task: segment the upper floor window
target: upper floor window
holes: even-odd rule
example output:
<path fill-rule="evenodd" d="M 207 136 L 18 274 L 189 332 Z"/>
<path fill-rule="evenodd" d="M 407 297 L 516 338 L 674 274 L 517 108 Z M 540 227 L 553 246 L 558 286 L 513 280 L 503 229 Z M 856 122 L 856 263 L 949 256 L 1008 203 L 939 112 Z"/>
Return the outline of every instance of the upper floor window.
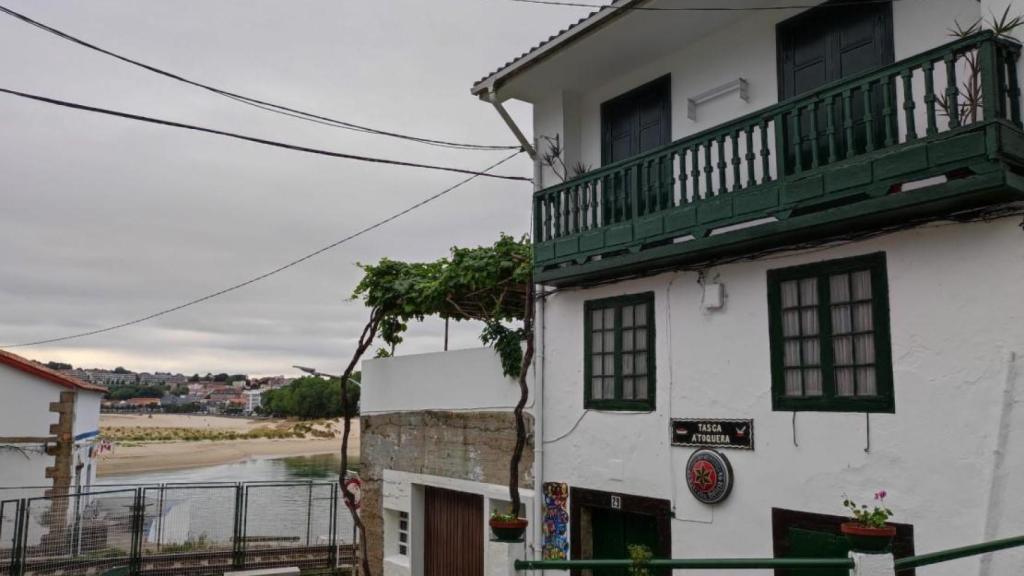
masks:
<path fill-rule="evenodd" d="M 654 293 L 640 294 L 590 301 L 585 304 L 585 408 L 646 411 L 655 409 L 654 319 L 653 315 Z"/>
<path fill-rule="evenodd" d="M 774 410 L 805 410 L 861 412 L 894 412 L 889 324 L 888 289 L 884 253 L 877 254 L 768 271 L 768 290 L 772 372 L 773 406 Z"/>

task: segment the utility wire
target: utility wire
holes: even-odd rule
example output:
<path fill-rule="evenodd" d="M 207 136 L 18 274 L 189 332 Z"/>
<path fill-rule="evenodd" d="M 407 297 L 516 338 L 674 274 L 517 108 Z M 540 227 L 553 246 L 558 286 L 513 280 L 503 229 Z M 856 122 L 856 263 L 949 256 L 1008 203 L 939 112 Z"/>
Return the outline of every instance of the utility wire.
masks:
<path fill-rule="evenodd" d="M 388 217 L 334 242 L 267 272 L 226 288 L 186 302 L 139 318 L 103 328 L 69 335 L 40 340 L 0 346 L 0 348 L 11 348 L 35 346 L 77 339 L 113 331 L 142 323 L 201 303 L 240 289 L 268 278 L 300 264 L 385 225 L 451 192 L 507 162 L 522 152 L 517 151 L 503 159 L 447 188 L 424 199 Z"/>
<path fill-rule="evenodd" d="M 498 179 L 521 181 L 533 181 L 529 178 L 518 176 L 489 174 L 455 167 L 426 164 L 356 155 L 296 145 L 205 127 L 91 106 L 8 89 L 0 87 L 0 92 L 28 99 L 74 109 L 92 112 L 160 125 L 198 131 L 285 149 L 301 152 L 359 161 L 428 169 L 481 176 Z"/>
<path fill-rule="evenodd" d="M 624 6 L 616 7 L 610 4 L 599 4 L 564 0 L 509 0 L 515 2 L 554 6 L 575 7 L 593 9 L 601 9 L 645 11 L 713 12 L 740 11 L 773 11 L 803 9 L 826 7 L 861 6 L 868 4 L 880 4 L 893 2 L 898 0 L 870 0 L 816 4 L 769 6 L 739 7 L 710 6 L 696 7 L 662 7 L 640 6 Z"/>
<path fill-rule="evenodd" d="M 144 63 L 103 48 L 45 24 L 0 4 L 0 12 L 68 41 L 168 78 L 202 89 L 263 110 L 328 126 L 401 139 L 434 146 L 466 150 L 512 150 L 520 147 L 512 145 L 480 145 L 425 138 L 376 129 L 356 124 L 247 96 L 210 85 Z"/>

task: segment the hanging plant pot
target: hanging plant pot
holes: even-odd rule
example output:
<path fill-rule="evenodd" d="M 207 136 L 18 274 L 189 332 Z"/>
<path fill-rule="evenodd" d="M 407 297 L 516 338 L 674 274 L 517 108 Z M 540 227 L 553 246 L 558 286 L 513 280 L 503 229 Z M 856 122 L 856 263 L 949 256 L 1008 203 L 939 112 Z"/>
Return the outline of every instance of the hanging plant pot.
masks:
<path fill-rule="evenodd" d="M 880 528 L 873 528 L 857 522 L 844 522 L 840 528 L 854 552 L 869 553 L 881 553 L 889 551 L 896 533 L 896 527 L 888 525 Z"/>
<path fill-rule="evenodd" d="M 489 524 L 496 541 L 503 542 L 521 542 L 524 538 L 525 531 L 528 525 L 528 520 L 521 518 L 510 519 L 490 518 Z"/>

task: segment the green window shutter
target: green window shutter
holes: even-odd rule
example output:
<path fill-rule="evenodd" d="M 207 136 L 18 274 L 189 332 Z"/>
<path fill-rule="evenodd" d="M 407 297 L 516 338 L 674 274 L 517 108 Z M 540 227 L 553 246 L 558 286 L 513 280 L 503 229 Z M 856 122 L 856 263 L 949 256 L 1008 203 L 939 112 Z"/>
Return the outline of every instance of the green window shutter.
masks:
<path fill-rule="evenodd" d="M 655 408 L 655 339 L 654 292 L 589 301 L 584 304 L 584 407 L 588 409 L 650 411 Z"/>
<path fill-rule="evenodd" d="M 887 274 L 884 252 L 868 255 L 768 271 L 769 328 L 771 352 L 773 410 L 793 411 L 894 412 Z"/>

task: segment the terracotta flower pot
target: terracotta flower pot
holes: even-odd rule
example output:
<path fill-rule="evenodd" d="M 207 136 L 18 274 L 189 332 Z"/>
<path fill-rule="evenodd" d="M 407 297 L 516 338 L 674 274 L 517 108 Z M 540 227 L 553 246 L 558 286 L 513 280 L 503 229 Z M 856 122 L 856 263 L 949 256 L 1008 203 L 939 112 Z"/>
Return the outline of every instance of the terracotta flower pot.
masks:
<path fill-rule="evenodd" d="M 519 542 L 523 540 L 528 523 L 526 519 L 519 518 L 512 520 L 508 520 L 492 518 L 488 521 L 496 541 L 503 542 Z"/>
<path fill-rule="evenodd" d="M 873 528 L 857 522 L 848 522 L 841 524 L 840 528 L 853 551 L 865 553 L 880 553 L 888 551 L 896 534 L 896 527 L 889 525 L 879 528 Z"/>

